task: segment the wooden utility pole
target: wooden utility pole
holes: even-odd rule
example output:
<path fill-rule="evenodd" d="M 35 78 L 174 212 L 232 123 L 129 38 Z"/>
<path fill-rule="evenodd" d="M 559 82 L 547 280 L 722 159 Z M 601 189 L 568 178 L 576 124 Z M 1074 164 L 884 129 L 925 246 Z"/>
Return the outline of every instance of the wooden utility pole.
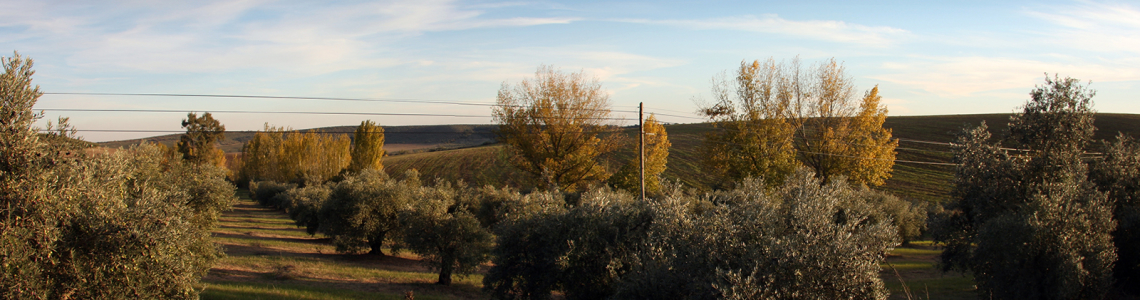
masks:
<path fill-rule="evenodd" d="M 641 201 L 645 201 L 645 137 L 643 114 L 644 107 L 643 102 L 639 104 L 639 121 L 638 125 L 639 133 L 639 158 L 640 198 Z"/>

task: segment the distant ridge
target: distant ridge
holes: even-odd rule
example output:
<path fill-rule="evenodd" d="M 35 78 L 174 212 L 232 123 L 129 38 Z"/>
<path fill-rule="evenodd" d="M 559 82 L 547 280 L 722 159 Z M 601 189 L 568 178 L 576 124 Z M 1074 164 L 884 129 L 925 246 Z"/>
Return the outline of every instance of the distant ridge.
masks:
<path fill-rule="evenodd" d="M 518 172 L 511 167 L 501 151 L 501 145 L 495 145 L 495 125 L 426 125 L 422 126 L 386 126 L 386 147 L 391 157 L 385 159 L 385 170 L 391 174 L 397 174 L 409 169 L 416 169 L 426 178 L 439 178 L 449 180 L 462 180 L 475 185 L 520 185 Z M 984 121 L 996 139 L 1005 133 L 1010 114 L 941 115 L 923 116 L 895 116 L 887 118 L 884 127 L 891 129 L 894 137 L 900 139 L 897 160 L 948 163 L 953 159 L 952 148 L 948 144 L 965 125 L 975 126 Z M 704 134 L 715 129 L 708 123 L 672 124 L 665 126 L 672 144 L 665 178 L 678 181 L 699 189 L 709 189 L 723 184 L 708 174 L 701 162 L 701 149 Z M 907 163 L 896 163 L 891 177 L 885 185 L 877 188 L 910 199 L 938 202 L 948 199 L 952 187 L 954 166 Z M 1140 114 L 1097 113 L 1095 140 L 1113 140 L 1118 133 L 1140 137 Z M 227 132 L 222 148 L 229 153 L 240 152 L 242 145 L 252 137 L 253 131 Z M 612 171 L 633 157 L 633 147 L 627 147 L 605 158 Z M 302 130 L 315 130 L 350 134 L 356 126 L 335 126 Z M 178 133 L 145 139 L 170 144 L 178 139 Z M 114 147 L 136 144 L 143 139 L 98 143 L 103 146 Z M 627 126 L 626 133 L 632 135 L 637 130 Z M 1096 150 L 1098 142 L 1089 146 Z"/>
<path fill-rule="evenodd" d="M 495 142 L 495 125 L 481 125 L 459 124 L 457 125 L 427 125 L 405 126 L 383 126 L 385 130 L 386 148 L 389 152 L 410 151 L 429 149 L 437 149 L 458 148 L 482 145 Z M 240 152 L 243 145 L 251 139 L 256 131 L 227 131 L 225 140 L 220 142 L 221 149 L 227 153 L 233 153 Z M 138 144 L 143 140 L 172 145 L 179 139 L 180 134 L 168 134 L 159 136 L 137 139 L 104 142 L 96 143 L 104 147 L 116 148 Z M 335 134 L 344 134 L 351 137 L 357 126 L 338 126 L 304 129 L 297 130 L 301 132 L 317 131 Z"/>

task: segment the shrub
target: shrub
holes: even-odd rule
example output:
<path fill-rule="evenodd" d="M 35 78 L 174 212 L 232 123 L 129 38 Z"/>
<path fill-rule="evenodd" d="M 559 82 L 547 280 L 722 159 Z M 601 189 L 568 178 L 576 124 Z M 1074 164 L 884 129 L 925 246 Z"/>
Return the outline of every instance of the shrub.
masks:
<path fill-rule="evenodd" d="M 144 145 L 110 154 L 88 157 L 75 154 L 65 147 L 41 141 L 32 125 L 40 116 L 30 111 L 41 93 L 31 86 L 31 59 L 3 58 L 4 73 L 0 75 L 0 171 L 0 298 L 7 299 L 135 299 L 139 298 L 194 299 L 202 288 L 198 281 L 222 253 L 210 239 L 209 231 L 215 224 L 218 214 L 231 204 L 233 187 L 223 180 L 224 171 L 214 166 L 195 166 L 179 160 L 169 160 L 162 149 L 153 145 Z"/>
<path fill-rule="evenodd" d="M 296 188 L 298 184 L 288 183 L 283 183 L 272 181 L 257 181 L 250 183 L 250 196 L 260 204 L 266 206 L 281 208 L 279 202 L 283 199 L 278 197 L 281 194 L 289 190 Z"/>
<path fill-rule="evenodd" d="M 492 268 L 484 279 L 485 288 L 498 298 L 532 299 L 549 297 L 551 291 L 560 290 L 570 299 L 626 298 L 639 299 L 782 298 L 885 298 L 887 293 L 879 277 L 879 266 L 885 253 L 898 242 L 896 231 L 887 219 L 870 218 L 873 209 L 860 192 L 839 181 L 823 184 L 809 171 L 801 169 L 777 189 L 766 189 L 762 180 L 745 180 L 740 189 L 701 196 L 685 195 L 675 190 L 652 202 L 635 202 L 630 195 L 599 189 L 584 193 L 579 205 L 563 211 L 556 210 L 513 220 L 499 227 Z"/>

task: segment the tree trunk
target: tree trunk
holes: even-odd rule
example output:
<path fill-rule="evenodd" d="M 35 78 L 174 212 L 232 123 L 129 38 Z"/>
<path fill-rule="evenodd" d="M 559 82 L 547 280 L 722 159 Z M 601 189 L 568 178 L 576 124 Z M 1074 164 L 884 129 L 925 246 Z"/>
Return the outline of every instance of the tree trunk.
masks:
<path fill-rule="evenodd" d="M 437 284 L 446 286 L 451 284 L 452 280 L 452 275 L 455 264 L 455 260 L 454 255 L 451 251 L 446 251 L 441 257 L 440 271 L 438 280 Z"/>
<path fill-rule="evenodd" d="M 379 234 L 368 240 L 369 242 L 370 250 L 369 254 L 372 255 L 385 256 L 381 249 L 384 239 L 385 234 Z"/>

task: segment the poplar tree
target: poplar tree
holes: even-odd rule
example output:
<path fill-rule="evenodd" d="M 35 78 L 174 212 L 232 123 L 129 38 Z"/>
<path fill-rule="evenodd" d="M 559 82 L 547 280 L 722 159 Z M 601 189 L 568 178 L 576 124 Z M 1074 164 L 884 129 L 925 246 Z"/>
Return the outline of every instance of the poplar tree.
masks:
<path fill-rule="evenodd" d="M 349 165 L 348 170 L 353 173 L 357 173 L 365 169 L 383 170 L 383 158 L 387 152 L 383 149 L 385 140 L 384 131 L 383 127 L 379 126 L 369 119 L 362 122 L 355 131 L 352 143 L 351 163 Z"/>
<path fill-rule="evenodd" d="M 645 133 L 645 184 L 647 194 L 657 194 L 660 190 L 661 174 L 666 170 L 669 152 L 671 145 L 668 139 L 668 135 L 663 125 L 657 121 L 655 115 L 651 114 L 644 122 L 642 126 Z M 625 189 L 633 194 L 640 194 L 640 183 L 639 160 L 636 152 L 634 158 L 610 178 L 610 182 L 619 188 Z"/>
<path fill-rule="evenodd" d="M 818 177 L 826 179 L 841 175 L 856 184 L 881 185 L 890 177 L 897 141 L 892 138 L 890 130 L 882 127 L 887 111 L 882 105 L 877 86 L 865 93 L 861 100 L 855 97 L 856 88 L 842 65 L 832 59 L 807 69 L 802 68 L 798 59 L 785 63 L 769 59 L 764 62 L 741 63 L 733 83 L 720 78 L 714 85 L 715 104 L 704 107 L 701 112 L 720 130 L 707 134 L 705 142 L 705 163 L 728 179 L 739 180 L 749 177 L 762 177 L 769 186 L 779 183 L 799 164 L 810 167 Z"/>
<path fill-rule="evenodd" d="M 511 163 L 530 176 L 531 183 L 540 188 L 552 190 L 580 190 L 589 183 L 605 180 L 608 176 L 605 167 L 597 160 L 598 156 L 612 151 L 616 144 L 616 136 L 604 134 L 609 127 L 605 122 L 610 116 L 610 99 L 596 78 L 589 78 L 583 73 L 563 73 L 549 66 L 540 66 L 532 79 L 525 79 L 514 86 L 504 83 L 498 93 L 497 104 L 493 110 L 494 119 L 499 125 L 499 136 L 511 158 Z"/>
<path fill-rule="evenodd" d="M 793 81 L 785 72 L 786 67 L 770 59 L 762 63 L 758 60 L 751 63 L 742 62 L 736 73 L 735 81 L 730 82 L 723 78 L 716 79 L 713 88 L 716 103 L 702 108 L 701 113 L 711 121 L 714 127 L 721 129 L 706 134 L 704 144 L 704 163 L 714 172 L 727 179 L 736 180 L 752 177 L 763 178 L 767 185 L 774 186 L 793 171 L 796 165 L 794 148 L 792 139 L 795 129 L 791 121 L 791 105 L 795 95 Z"/>

